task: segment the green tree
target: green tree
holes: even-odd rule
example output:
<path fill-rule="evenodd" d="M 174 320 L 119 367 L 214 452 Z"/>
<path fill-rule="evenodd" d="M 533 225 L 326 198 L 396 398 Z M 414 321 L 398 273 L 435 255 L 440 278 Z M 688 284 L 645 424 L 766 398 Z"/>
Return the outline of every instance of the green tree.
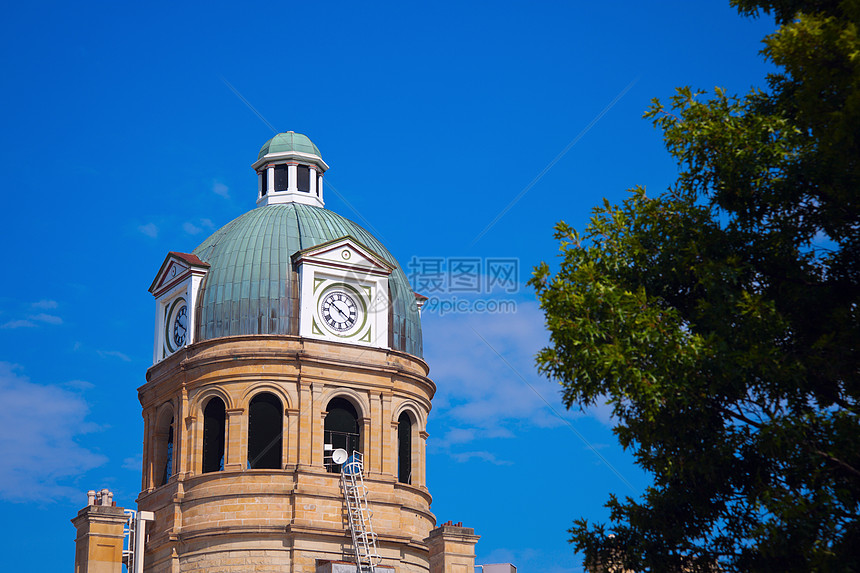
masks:
<path fill-rule="evenodd" d="M 566 406 L 584 408 L 604 400 L 612 406 L 617 439 L 654 478 L 641 498 L 609 498 L 610 525 L 576 520 L 571 539 L 590 567 L 611 563 L 644 571 L 860 571 L 860 359 L 860 216 L 860 38 L 860 1 L 733 0 L 742 15 L 770 14 L 779 28 L 764 40 L 763 53 L 779 70 L 767 78 L 767 89 L 733 97 L 719 90 L 709 96 L 683 87 L 666 107 L 656 100 L 646 115 L 663 131 L 666 147 L 680 165 L 676 183 L 656 199 L 635 188 L 621 206 L 603 202 L 582 234 L 562 222 L 555 229 L 562 248 L 557 273 L 540 264 L 532 278 L 551 334 L 551 345 L 538 354 L 538 369 L 561 382 Z"/>

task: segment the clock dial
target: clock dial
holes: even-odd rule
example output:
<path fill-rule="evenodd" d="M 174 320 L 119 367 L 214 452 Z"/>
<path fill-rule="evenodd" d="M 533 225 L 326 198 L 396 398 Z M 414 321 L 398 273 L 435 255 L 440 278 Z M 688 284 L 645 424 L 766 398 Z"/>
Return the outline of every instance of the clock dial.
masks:
<path fill-rule="evenodd" d="M 171 304 L 166 314 L 164 338 L 165 344 L 165 349 L 167 354 L 171 354 L 183 346 L 187 343 L 188 315 L 188 309 L 187 304 L 184 298 L 177 298 Z"/>
<path fill-rule="evenodd" d="M 187 305 L 183 304 L 176 313 L 173 324 L 173 342 L 177 348 L 182 346 L 186 343 L 187 327 Z"/>
<path fill-rule="evenodd" d="M 344 334 L 351 330 L 357 323 L 359 318 L 359 304 L 355 296 L 343 290 L 331 290 L 322 299 L 320 305 L 320 314 L 325 324 L 329 329 L 338 334 Z"/>

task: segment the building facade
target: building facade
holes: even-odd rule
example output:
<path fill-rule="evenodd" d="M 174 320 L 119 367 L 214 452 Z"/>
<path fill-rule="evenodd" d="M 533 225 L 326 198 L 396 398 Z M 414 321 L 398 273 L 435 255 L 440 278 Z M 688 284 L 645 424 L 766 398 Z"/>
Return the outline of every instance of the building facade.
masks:
<path fill-rule="evenodd" d="M 323 175 L 328 168 L 316 146 L 304 135 L 286 131 L 265 143 L 252 167 L 257 174 L 257 207 L 221 228 L 190 253 L 169 252 L 149 289 L 155 300 L 153 364 L 138 392 L 144 421 L 142 489 L 137 509 L 155 517 L 147 526 L 144 569 L 147 573 L 276 571 L 317 572 L 354 559 L 338 465 L 331 454 L 339 447 L 363 456 L 364 476 L 381 566 L 403 572 L 472 571 L 476 538 L 472 530 L 450 524 L 437 528 L 425 475 L 426 423 L 435 389 L 422 356 L 420 301 L 394 257 L 366 229 L 324 208 Z M 76 571 L 87 572 L 86 564 L 76 563 Z"/>

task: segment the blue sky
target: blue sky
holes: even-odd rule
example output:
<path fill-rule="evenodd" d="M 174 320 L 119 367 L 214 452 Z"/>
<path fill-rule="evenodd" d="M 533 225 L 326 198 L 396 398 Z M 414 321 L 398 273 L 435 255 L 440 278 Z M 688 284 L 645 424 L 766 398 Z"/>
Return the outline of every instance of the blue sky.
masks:
<path fill-rule="evenodd" d="M 516 259 L 519 271 L 517 292 L 460 295 L 463 299 L 512 300 L 517 312 L 430 312 L 424 318 L 425 355 L 439 389 L 429 423 L 428 478 L 438 521 L 459 520 L 479 533 L 478 563 L 513 561 L 521 571 L 582 571 L 565 533 L 576 517 L 605 520 L 607 494 L 636 495 L 649 481 L 615 443 L 605 409 L 573 414 L 562 409 L 557 385 L 536 375 L 532 356 L 547 341 L 540 312 L 525 281 L 536 263 L 556 257 L 551 226 L 561 218 L 581 229 L 602 197 L 618 202 L 636 184 L 657 194 L 673 181 L 675 170 L 658 133 L 641 117 L 652 97 L 668 98 L 679 85 L 739 92 L 762 85 L 768 69 L 757 53 L 772 21 L 740 19 L 725 1 L 673 2 L 431 3 L 100 4 L 16 3 L 8 6 L 0 23 L 2 209 L 0 223 L 5 268 L 0 295 L 0 546 L 6 570 L 47 571 L 73 567 L 74 531 L 69 521 L 84 504 L 86 489 L 113 488 L 120 505 L 131 506 L 139 490 L 142 429 L 137 392 L 152 358 L 153 302 L 146 290 L 168 250 L 192 251 L 208 234 L 254 206 L 256 179 L 250 165 L 272 131 L 227 84 L 232 85 L 276 130 L 304 132 L 317 144 L 328 164 L 326 206 L 372 230 L 401 262 L 459 257 Z M 40 569 L 30 559 L 39 553 L 49 555 Z"/>

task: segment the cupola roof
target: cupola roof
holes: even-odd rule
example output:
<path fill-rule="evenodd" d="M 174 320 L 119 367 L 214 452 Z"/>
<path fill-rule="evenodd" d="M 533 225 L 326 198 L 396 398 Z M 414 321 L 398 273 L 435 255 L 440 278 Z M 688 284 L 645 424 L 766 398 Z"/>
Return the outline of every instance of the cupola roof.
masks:
<path fill-rule="evenodd" d="M 258 155 L 258 159 L 262 159 L 264 156 L 275 153 L 283 153 L 296 152 L 314 155 L 321 158 L 321 153 L 315 144 L 305 135 L 291 131 L 277 134 L 263 145 Z"/>
<path fill-rule="evenodd" d="M 241 216 L 218 230 L 195 249 L 193 254 L 209 266 L 198 305 L 197 340 L 240 335 L 285 335 L 298 333 L 298 284 L 292 258 L 295 253 L 343 237 L 352 237 L 384 259 L 394 268 L 389 278 L 391 312 L 389 328 L 391 348 L 421 357 L 423 352 L 420 319 L 414 293 L 404 272 L 390 252 L 369 232 L 359 225 L 333 212 L 320 207 L 293 202 L 259 207 Z"/>

